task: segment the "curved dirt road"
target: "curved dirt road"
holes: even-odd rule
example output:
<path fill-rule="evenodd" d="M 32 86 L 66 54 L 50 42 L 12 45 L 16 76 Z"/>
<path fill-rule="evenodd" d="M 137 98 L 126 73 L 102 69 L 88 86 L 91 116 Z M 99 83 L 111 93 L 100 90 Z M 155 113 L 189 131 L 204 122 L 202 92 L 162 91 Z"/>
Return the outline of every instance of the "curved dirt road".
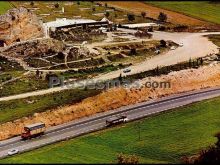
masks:
<path fill-rule="evenodd" d="M 155 68 L 158 66 L 165 66 L 175 64 L 182 61 L 186 61 L 190 58 L 203 57 L 211 53 L 218 53 L 218 47 L 215 45 L 205 37 L 203 37 L 204 35 L 213 34 L 220 34 L 220 32 L 200 33 L 178 33 L 158 32 L 153 32 L 153 39 L 161 40 L 162 39 L 167 40 L 171 40 L 177 43 L 183 43 L 184 47 L 179 47 L 175 50 L 171 50 L 165 54 L 156 56 L 148 60 L 136 65 L 130 67 L 132 71 L 128 74 L 133 74 L 151 69 Z M 67 86 L 51 88 L 49 89 L 39 91 L 35 91 L 27 93 L 12 96 L 4 97 L 0 98 L 0 101 L 6 101 L 10 100 L 26 98 L 32 96 L 42 95 L 54 92 L 65 90 L 74 87 L 79 87 L 79 84 L 75 84 Z M 121 70 L 117 70 L 110 73 L 104 74 L 93 79 L 94 81 L 101 80 L 109 80 L 115 78 L 119 76 L 121 72 Z M 82 81 L 80 82 L 82 83 L 86 83 L 86 80 Z M 136 32 L 133 30 L 129 30 L 129 33 L 130 32 Z M 128 30 L 124 30 L 124 31 L 128 31 Z"/>

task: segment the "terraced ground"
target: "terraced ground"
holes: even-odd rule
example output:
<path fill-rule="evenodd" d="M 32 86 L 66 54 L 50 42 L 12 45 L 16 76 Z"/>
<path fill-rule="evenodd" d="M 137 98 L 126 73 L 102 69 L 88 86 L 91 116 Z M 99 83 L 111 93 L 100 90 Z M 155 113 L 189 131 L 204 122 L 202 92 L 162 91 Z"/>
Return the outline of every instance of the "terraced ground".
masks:
<path fill-rule="evenodd" d="M 0 161 L 0 163 L 117 163 L 116 158 L 118 153 L 123 153 L 127 155 L 135 154 L 140 159 L 140 163 L 179 163 L 182 156 L 190 156 L 211 145 L 216 141 L 213 135 L 220 130 L 220 98 L 213 99 L 197 103 L 177 109 L 179 111 L 173 111 L 139 121 L 120 126 L 88 135 L 76 138 L 72 140 L 51 145 L 29 152 L 9 158 Z M 139 131 L 140 133 L 140 140 L 139 137 Z"/>
<path fill-rule="evenodd" d="M 213 23 L 220 24 L 220 3 L 215 2 L 203 1 L 197 2 L 199 1 L 147 1 L 146 3 L 151 5 L 165 9 L 166 9 L 180 13 L 182 13 L 189 16 Z"/>

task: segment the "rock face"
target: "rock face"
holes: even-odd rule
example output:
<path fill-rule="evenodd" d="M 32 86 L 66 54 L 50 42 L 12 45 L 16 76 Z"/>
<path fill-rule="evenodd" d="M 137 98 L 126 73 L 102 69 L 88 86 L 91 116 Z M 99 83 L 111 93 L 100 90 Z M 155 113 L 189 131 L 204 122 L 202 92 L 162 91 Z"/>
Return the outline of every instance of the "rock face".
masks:
<path fill-rule="evenodd" d="M 9 10 L 8 10 L 6 14 L 0 16 L 0 46 L 3 46 L 4 44 L 9 45 L 14 42 L 19 41 L 24 41 L 30 39 L 32 39 L 45 36 L 44 35 L 43 28 L 43 24 L 37 17 L 37 16 L 24 7 L 19 7 L 21 8 L 16 8 Z"/>

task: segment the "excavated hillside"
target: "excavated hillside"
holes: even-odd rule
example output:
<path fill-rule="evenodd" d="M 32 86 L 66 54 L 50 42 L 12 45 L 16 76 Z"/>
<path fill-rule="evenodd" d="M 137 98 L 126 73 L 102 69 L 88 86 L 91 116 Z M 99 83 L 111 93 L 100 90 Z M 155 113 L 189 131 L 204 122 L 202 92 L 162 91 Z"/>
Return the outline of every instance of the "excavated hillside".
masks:
<path fill-rule="evenodd" d="M 171 88 L 157 88 L 153 89 L 151 88 L 143 87 L 139 89 L 133 89 L 117 88 L 111 89 L 96 96 L 88 98 L 79 103 L 72 105 L 56 108 L 58 109 L 49 110 L 41 113 L 37 113 L 32 116 L 22 118 L 12 122 L 8 122 L 0 125 L 0 140 L 12 137 L 20 134 L 24 125 L 35 123 L 40 121 L 46 123 L 46 126 L 49 127 L 57 125 L 83 117 L 98 113 L 115 109 L 124 106 L 134 104 L 140 102 L 158 98 L 167 95 L 188 91 L 209 87 L 219 86 L 220 82 L 220 65 L 216 64 L 218 65 L 206 66 L 196 69 L 189 69 L 176 72 L 172 72 L 169 74 L 156 77 L 151 77 L 151 81 L 155 81 L 159 82 L 170 81 L 171 85 Z M 140 81 L 143 83 L 150 80 L 147 78 Z"/>
<path fill-rule="evenodd" d="M 44 36 L 43 25 L 42 21 L 39 20 L 37 16 L 24 7 L 19 7 L 21 8 L 15 8 L 8 10 L 6 14 L 0 16 L 0 38 L 1 46 L 5 44 L 9 45 L 14 42 L 19 41 L 24 41 L 30 39 L 38 38 Z"/>

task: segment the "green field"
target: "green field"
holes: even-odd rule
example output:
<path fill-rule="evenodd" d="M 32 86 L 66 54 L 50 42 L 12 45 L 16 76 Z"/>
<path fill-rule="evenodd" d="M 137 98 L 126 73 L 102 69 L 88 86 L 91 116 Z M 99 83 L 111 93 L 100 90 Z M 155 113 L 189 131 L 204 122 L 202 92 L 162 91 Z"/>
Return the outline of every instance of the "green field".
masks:
<path fill-rule="evenodd" d="M 9 2 L 5 1 L 0 1 L 0 14 L 4 14 L 8 9 L 12 8 L 12 6 Z"/>
<path fill-rule="evenodd" d="M 217 3 L 205 1 L 199 1 L 201 2 L 195 1 L 147 1 L 146 3 L 162 8 L 170 10 L 177 12 L 183 13 L 183 14 L 187 15 L 203 20 L 214 23 L 220 24 L 220 3 Z"/>
<path fill-rule="evenodd" d="M 26 153 L 2 160 L 0 160 L 0 163 L 116 163 L 116 158 L 117 154 L 122 153 L 130 155 L 134 154 L 139 157 L 141 163 L 180 163 L 180 156 L 188 155 L 188 156 L 196 153 L 201 149 L 213 144 L 216 140 L 213 136 L 216 132 L 220 131 L 220 98 L 217 98 L 193 104 L 189 106 L 175 109 L 179 111 L 173 111 L 168 113 L 164 113 L 153 117 L 121 126 L 76 138 L 69 141 L 65 141 Z M 138 124 L 140 127 L 140 141 L 139 138 L 139 133 Z"/>
<path fill-rule="evenodd" d="M 209 40 L 210 40 L 216 45 L 219 47 L 220 47 L 220 35 L 208 35 Z"/>

